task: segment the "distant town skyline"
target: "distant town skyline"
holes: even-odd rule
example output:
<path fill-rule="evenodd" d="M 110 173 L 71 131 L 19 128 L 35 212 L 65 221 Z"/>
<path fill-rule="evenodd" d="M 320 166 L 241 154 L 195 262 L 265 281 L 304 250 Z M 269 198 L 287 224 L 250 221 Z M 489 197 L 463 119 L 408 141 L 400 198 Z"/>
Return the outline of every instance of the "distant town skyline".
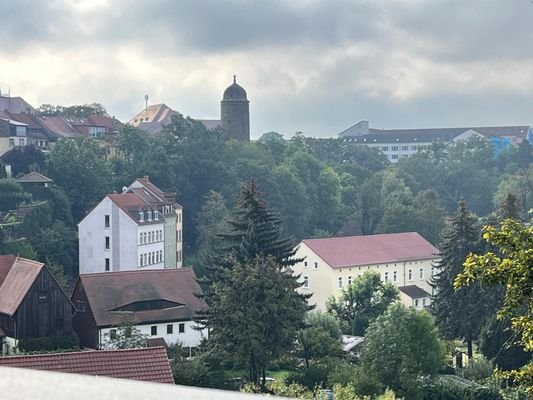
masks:
<path fill-rule="evenodd" d="M 250 103 L 251 137 L 256 138 L 268 131 L 278 131 L 288 138 L 299 130 L 308 136 L 331 137 L 361 120 L 369 120 L 372 128 L 400 128 L 526 125 L 533 123 L 531 94 L 533 90 L 533 31 L 528 27 L 533 15 L 533 4 L 528 0 L 438 0 L 307 0 L 258 2 L 243 0 L 220 1 L 168 0 L 98 0 L 56 1 L 20 0 L 1 2 L 0 84 L 1 92 L 23 97 L 36 108 L 43 103 L 67 105 L 97 102 L 103 104 L 110 114 L 126 122 L 145 107 L 144 95 L 149 94 L 149 104 L 163 103 L 192 118 L 219 118 L 222 93 L 236 74 L 238 83 L 246 89 Z"/>

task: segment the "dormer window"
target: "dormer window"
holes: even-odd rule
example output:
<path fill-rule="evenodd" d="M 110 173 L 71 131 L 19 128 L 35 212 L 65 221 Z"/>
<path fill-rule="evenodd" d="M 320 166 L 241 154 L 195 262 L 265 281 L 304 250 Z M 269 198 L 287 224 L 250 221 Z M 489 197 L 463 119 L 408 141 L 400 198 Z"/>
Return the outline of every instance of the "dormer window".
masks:
<path fill-rule="evenodd" d="M 141 210 L 139 212 L 139 220 L 140 222 L 144 222 L 144 212 L 145 211 Z"/>
<path fill-rule="evenodd" d="M 159 219 L 159 214 L 158 210 L 154 210 L 154 220 L 158 221 Z"/>
<path fill-rule="evenodd" d="M 150 221 L 152 220 L 152 211 L 150 210 L 147 212 L 148 216 L 147 220 Z"/>

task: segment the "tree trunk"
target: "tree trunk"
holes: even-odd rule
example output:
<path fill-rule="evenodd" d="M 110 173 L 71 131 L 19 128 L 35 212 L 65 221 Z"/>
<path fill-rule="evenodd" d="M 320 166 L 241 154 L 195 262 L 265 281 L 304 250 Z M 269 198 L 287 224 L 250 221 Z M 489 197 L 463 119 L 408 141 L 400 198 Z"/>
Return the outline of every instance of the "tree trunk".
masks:
<path fill-rule="evenodd" d="M 473 359 L 473 348 L 472 343 L 473 341 L 471 335 L 468 335 L 466 339 L 467 343 L 467 356 L 468 354 L 469 364 Z"/>

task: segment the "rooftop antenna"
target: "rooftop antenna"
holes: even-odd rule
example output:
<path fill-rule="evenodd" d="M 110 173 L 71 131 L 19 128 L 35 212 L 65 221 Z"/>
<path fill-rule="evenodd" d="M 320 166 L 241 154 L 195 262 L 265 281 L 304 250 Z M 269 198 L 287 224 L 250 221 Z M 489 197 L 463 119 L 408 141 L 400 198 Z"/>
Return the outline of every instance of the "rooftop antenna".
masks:
<path fill-rule="evenodd" d="M 233 75 L 233 83 L 236 83 L 236 75 Z"/>
<path fill-rule="evenodd" d="M 149 97 L 147 93 L 144 97 L 145 101 L 145 111 L 147 111 L 148 105 L 148 101 Z"/>

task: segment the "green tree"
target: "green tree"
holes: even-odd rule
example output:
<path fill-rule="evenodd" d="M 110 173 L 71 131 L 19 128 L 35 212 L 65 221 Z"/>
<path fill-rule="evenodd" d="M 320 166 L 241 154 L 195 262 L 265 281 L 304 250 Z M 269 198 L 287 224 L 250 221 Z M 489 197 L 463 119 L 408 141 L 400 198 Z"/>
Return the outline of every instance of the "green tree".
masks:
<path fill-rule="evenodd" d="M 362 357 L 362 365 L 369 373 L 377 377 L 382 384 L 391 388 L 398 394 L 410 399 L 416 398 L 417 377 L 436 374 L 443 363 L 443 351 L 438 339 L 438 333 L 429 314 L 411 309 L 407 309 L 402 305 L 398 303 L 393 305 L 382 315 L 376 318 L 367 329 Z"/>
<path fill-rule="evenodd" d="M 327 300 L 327 310 L 340 321 L 343 332 L 352 335 L 364 335 L 370 323 L 381 314 L 383 314 L 389 305 L 399 298 L 399 292 L 392 283 L 382 283 L 380 276 L 377 272 L 367 271 L 363 275 L 356 278 L 349 286 L 344 289 L 338 299 L 333 297 Z"/>
<path fill-rule="evenodd" d="M 42 116 L 62 116 L 83 117 L 87 117 L 91 115 L 107 115 L 106 110 L 104 106 L 98 103 L 93 103 L 89 104 L 79 105 L 66 106 L 46 104 L 42 104 L 36 111 L 37 115 Z"/>
<path fill-rule="evenodd" d="M 135 320 L 130 316 L 126 314 L 122 314 L 119 325 L 113 328 L 109 333 L 104 335 L 105 339 L 104 347 L 111 349 L 129 349 L 146 347 L 147 335 L 141 333 L 141 332 L 136 326 Z"/>
<path fill-rule="evenodd" d="M 460 201 L 458 211 L 450 220 L 448 225 L 442 233 L 442 242 L 440 246 L 440 260 L 435 266 L 437 271 L 432 280 L 432 286 L 436 289 L 430 308 L 440 330 L 448 338 L 463 338 L 467 344 L 469 359 L 473 358 L 473 351 L 472 344 L 493 308 L 493 302 L 489 296 L 478 283 L 467 288 L 455 290 L 453 284 L 454 280 L 463 270 L 463 264 L 469 253 L 479 249 L 480 233 L 478 225 L 478 219 L 467 209 L 465 201 Z"/>
<path fill-rule="evenodd" d="M 532 293 L 533 283 L 532 267 L 533 261 L 533 227 L 521 223 L 512 219 L 502 221 L 500 228 L 489 226 L 484 227 L 483 238 L 491 245 L 497 248 L 500 255 L 488 250 L 485 254 L 470 254 L 464 264 L 464 271 L 455 279 L 455 287 L 460 290 L 466 287 L 481 283 L 495 286 L 502 285 L 505 289 L 503 304 L 498 312 L 499 319 L 510 318 L 513 330 L 520 336 L 519 342 L 526 351 L 533 351 L 533 297 Z M 523 369 L 509 375 L 525 385 L 530 394 L 533 394 L 533 363 Z"/>
<path fill-rule="evenodd" d="M 342 333 L 338 321 L 331 315 L 317 311 L 308 313 L 305 319 L 306 327 L 298 333 L 298 349 L 305 361 L 306 367 L 309 368 L 311 359 L 318 360 L 325 357 L 334 356 L 341 352 L 341 345 Z"/>
<path fill-rule="evenodd" d="M 15 177 L 28 173 L 31 171 L 43 171 L 45 168 L 45 159 L 42 151 L 33 145 L 29 145 L 25 146 L 17 146 L 12 149 L 3 155 L 2 158 L 3 163 L 10 165 L 12 174 Z"/>
<path fill-rule="evenodd" d="M 72 204 L 72 214 L 76 222 L 80 221 L 87 211 L 101 199 L 109 189 L 110 171 L 106 162 L 100 158 L 100 150 L 96 142 L 88 138 L 78 137 L 74 139 L 65 139 L 59 140 L 50 153 L 50 171 L 55 183 L 65 191 Z"/>
<path fill-rule="evenodd" d="M 23 188 L 12 179 L 0 179 L 0 211 L 7 211 L 16 209 L 22 202 L 31 200 L 31 194 L 24 192 Z"/>
<path fill-rule="evenodd" d="M 233 258 L 231 263 L 219 275 L 218 279 L 212 286 L 212 291 L 206 298 L 209 308 L 206 314 L 206 323 L 210 330 L 210 340 L 233 356 L 236 362 L 246 365 L 250 382 L 256 384 L 261 381 L 265 384 L 266 370 L 271 360 L 284 354 L 293 344 L 299 330 L 303 325 L 304 314 L 309 310 L 305 296 L 296 292 L 301 285 L 293 275 L 290 268 L 284 268 L 272 257 L 257 255 L 243 263 Z"/>

